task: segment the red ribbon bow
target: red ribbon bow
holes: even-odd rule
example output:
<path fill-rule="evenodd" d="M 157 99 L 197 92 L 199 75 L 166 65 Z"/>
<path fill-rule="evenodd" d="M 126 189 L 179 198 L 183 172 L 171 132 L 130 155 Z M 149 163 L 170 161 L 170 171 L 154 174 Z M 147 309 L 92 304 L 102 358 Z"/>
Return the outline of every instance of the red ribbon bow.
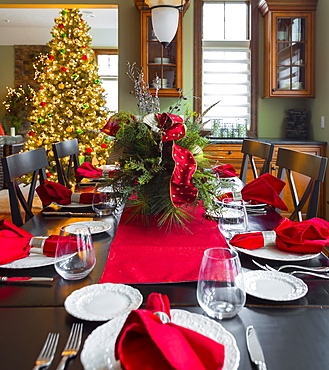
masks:
<path fill-rule="evenodd" d="M 174 142 L 185 136 L 186 128 L 181 117 L 180 116 L 164 113 L 158 116 L 159 121 L 159 125 L 162 130 L 162 142 L 173 141 L 172 148 L 172 157 L 175 163 L 175 166 L 171 177 L 170 186 L 170 192 L 172 203 L 177 207 L 181 206 L 185 204 L 190 204 L 194 202 L 198 194 L 197 190 L 193 184 L 192 179 L 194 172 L 196 171 L 197 165 L 192 153 L 185 148 L 179 146 Z"/>

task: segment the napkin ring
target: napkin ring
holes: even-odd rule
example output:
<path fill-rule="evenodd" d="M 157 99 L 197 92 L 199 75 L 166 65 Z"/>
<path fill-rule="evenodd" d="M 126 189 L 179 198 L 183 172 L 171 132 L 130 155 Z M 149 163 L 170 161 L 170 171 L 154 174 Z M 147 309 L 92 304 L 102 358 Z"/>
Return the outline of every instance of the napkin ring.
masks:
<path fill-rule="evenodd" d="M 74 203 L 80 203 L 80 198 L 81 194 L 79 193 L 72 193 L 71 198 L 71 202 Z"/>
<path fill-rule="evenodd" d="M 34 253 L 43 254 L 43 250 L 45 242 L 48 237 L 49 236 L 44 236 L 46 237 L 32 237 L 30 240 L 29 245 L 31 246 L 30 251 L 30 253 Z"/>
<path fill-rule="evenodd" d="M 276 232 L 273 230 L 269 231 L 262 231 L 262 233 L 264 241 L 264 247 L 269 246 L 277 245 L 276 244 Z"/>
<path fill-rule="evenodd" d="M 171 321 L 169 317 L 166 313 L 161 311 L 156 311 L 158 312 L 154 312 L 155 315 L 159 317 L 163 324 L 170 323 L 170 321 Z"/>

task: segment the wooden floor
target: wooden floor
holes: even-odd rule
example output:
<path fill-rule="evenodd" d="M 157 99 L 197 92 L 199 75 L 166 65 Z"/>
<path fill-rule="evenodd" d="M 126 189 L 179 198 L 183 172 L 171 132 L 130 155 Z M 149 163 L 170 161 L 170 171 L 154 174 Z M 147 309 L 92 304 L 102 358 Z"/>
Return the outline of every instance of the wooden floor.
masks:
<path fill-rule="evenodd" d="M 10 207 L 8 190 L 6 189 L 1 189 L 0 192 L 0 220 L 5 219 L 11 221 L 12 221 Z M 34 213 L 38 213 L 42 209 L 42 205 L 40 200 L 36 194 L 36 196 L 33 205 L 33 211 Z M 28 192 L 29 188 L 28 186 L 22 186 L 22 191 L 25 196 Z"/>

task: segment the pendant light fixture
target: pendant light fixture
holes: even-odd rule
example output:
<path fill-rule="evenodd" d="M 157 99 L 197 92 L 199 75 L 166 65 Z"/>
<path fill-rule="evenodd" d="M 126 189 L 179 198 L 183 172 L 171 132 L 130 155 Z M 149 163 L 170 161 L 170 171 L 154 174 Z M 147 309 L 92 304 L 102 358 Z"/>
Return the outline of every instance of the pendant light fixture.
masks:
<path fill-rule="evenodd" d="M 179 12 L 184 9 L 184 4 L 185 0 L 145 0 L 145 3 L 149 6 L 151 10 L 151 14 L 153 30 L 157 38 L 165 48 L 168 46 L 175 36 L 177 31 L 179 18 Z"/>

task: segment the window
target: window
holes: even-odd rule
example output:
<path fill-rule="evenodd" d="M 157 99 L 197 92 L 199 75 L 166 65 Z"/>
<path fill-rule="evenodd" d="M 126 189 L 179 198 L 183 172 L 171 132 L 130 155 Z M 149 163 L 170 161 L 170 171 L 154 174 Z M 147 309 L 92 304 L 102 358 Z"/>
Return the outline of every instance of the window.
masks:
<path fill-rule="evenodd" d="M 105 89 L 106 99 L 106 107 L 111 111 L 118 111 L 118 49 L 95 49 L 94 51 L 97 59 L 97 63 L 99 68 L 99 74 L 102 84 L 103 88 Z"/>
<path fill-rule="evenodd" d="M 253 96 L 255 90 L 252 86 L 252 74 L 250 28 L 250 2 L 233 0 L 222 1 L 204 0 L 195 0 L 195 16 L 199 21 L 199 30 L 195 30 L 195 37 L 199 38 L 200 49 L 195 51 L 195 71 L 201 71 L 194 74 L 195 94 L 201 98 L 194 108 L 197 111 L 202 112 L 218 101 L 220 102 L 206 114 L 204 121 L 210 120 L 205 125 L 206 130 L 211 129 L 211 121 L 216 118 L 216 126 L 224 127 L 221 134 L 218 130 L 218 136 L 230 136 L 236 137 L 247 136 L 247 129 L 251 137 L 255 136 L 256 124 L 252 110 L 255 100 Z"/>

